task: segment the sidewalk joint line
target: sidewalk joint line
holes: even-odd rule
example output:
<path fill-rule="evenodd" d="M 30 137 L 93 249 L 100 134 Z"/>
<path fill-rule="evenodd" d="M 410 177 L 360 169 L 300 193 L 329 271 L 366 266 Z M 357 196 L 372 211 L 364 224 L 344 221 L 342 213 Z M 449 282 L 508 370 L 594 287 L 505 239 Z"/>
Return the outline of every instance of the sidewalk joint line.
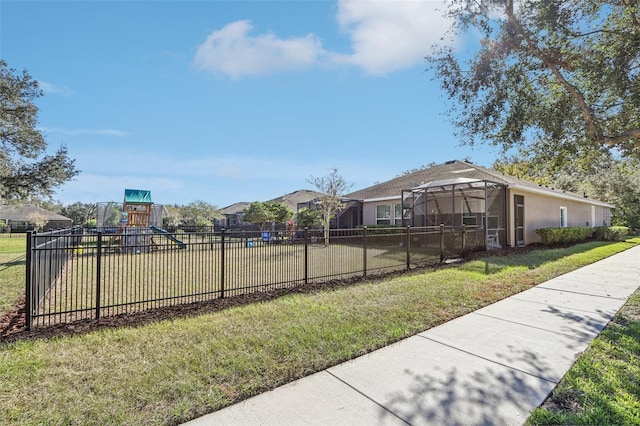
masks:
<path fill-rule="evenodd" d="M 515 321 L 502 318 L 482 313 L 474 312 L 471 313 L 488 318 L 494 319 L 506 322 L 513 324 L 530 328 L 538 330 L 544 331 L 558 335 L 566 336 L 572 338 L 582 341 L 587 341 L 587 342 L 591 340 L 591 338 L 585 337 L 579 337 L 559 331 L 549 329 L 522 323 Z M 613 316 L 606 322 L 608 323 L 613 317 Z M 584 312 L 589 312 L 588 310 Z"/>
<path fill-rule="evenodd" d="M 560 382 L 540 376 L 505 364 L 482 356 L 462 349 L 429 337 L 422 335 L 417 335 L 425 340 L 429 340 L 433 342 L 467 354 L 477 358 L 482 359 L 491 363 L 499 365 L 512 370 L 520 372 L 529 376 L 534 377 L 547 382 L 557 385 Z"/>
<path fill-rule="evenodd" d="M 556 308 L 568 309 L 568 310 L 581 312 L 592 313 L 602 313 L 602 311 L 594 311 L 585 309 L 573 308 L 569 308 L 565 306 L 557 305 L 552 303 L 546 302 L 541 302 L 533 300 L 526 299 L 515 296 L 512 296 L 513 300 L 516 300 L 528 303 L 533 303 L 533 304 L 550 306 Z M 588 296 L 591 297 L 596 297 L 606 299 L 613 299 L 608 297 L 594 296 Z M 625 300 L 623 299 L 612 298 L 615 300 Z"/>
<path fill-rule="evenodd" d="M 593 297 L 599 297 L 607 299 L 623 300 L 627 300 L 627 298 L 608 296 L 599 295 L 586 293 L 565 289 L 560 289 L 549 287 L 545 287 L 543 283 L 539 285 L 534 288 L 541 288 L 547 290 L 562 291 L 574 294 L 576 294 Z"/>
<path fill-rule="evenodd" d="M 375 400 L 371 397 L 364 393 L 336 375 L 331 372 L 328 369 L 324 371 L 345 385 L 361 395 L 378 406 L 386 412 L 393 416 L 407 425 L 411 425 L 411 423 L 407 421 Z"/>

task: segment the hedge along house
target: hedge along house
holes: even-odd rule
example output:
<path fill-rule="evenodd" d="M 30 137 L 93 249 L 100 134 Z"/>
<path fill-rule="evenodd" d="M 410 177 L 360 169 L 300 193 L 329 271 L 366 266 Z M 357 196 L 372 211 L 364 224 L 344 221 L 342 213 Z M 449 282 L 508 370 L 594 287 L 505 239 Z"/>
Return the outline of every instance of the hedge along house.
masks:
<path fill-rule="evenodd" d="M 361 225 L 402 225 L 435 227 L 440 226 L 484 230 L 487 248 L 524 245 L 540 241 L 535 229 L 547 227 L 591 227 L 609 225 L 612 205 L 580 195 L 543 186 L 507 175 L 463 161 L 451 161 L 443 164 L 403 175 L 396 178 L 346 195 L 349 201 L 339 216 L 338 223 L 342 227 Z"/>

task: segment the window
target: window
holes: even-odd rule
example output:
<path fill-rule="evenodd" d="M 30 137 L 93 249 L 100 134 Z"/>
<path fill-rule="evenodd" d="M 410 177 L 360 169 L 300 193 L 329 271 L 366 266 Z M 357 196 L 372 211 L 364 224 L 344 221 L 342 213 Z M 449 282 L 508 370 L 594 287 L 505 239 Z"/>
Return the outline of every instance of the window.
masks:
<path fill-rule="evenodd" d="M 376 224 L 381 225 L 391 225 L 391 205 L 376 205 Z"/>
<path fill-rule="evenodd" d="M 477 226 L 477 217 L 475 214 L 471 213 L 464 213 L 462 216 L 462 221 L 463 225 L 468 226 Z"/>
<path fill-rule="evenodd" d="M 560 227 L 567 227 L 568 225 L 567 208 L 565 207 L 560 207 Z"/>
<path fill-rule="evenodd" d="M 393 223 L 396 225 L 402 225 L 402 204 L 400 203 L 396 203 L 398 204 L 394 204 L 393 209 L 394 210 L 393 215 Z M 411 216 L 411 210 L 407 209 L 405 209 L 404 213 L 405 215 L 405 219 L 409 219 Z"/>
<path fill-rule="evenodd" d="M 498 229 L 499 227 L 499 217 L 494 215 L 490 215 L 487 219 L 487 228 L 490 229 Z"/>

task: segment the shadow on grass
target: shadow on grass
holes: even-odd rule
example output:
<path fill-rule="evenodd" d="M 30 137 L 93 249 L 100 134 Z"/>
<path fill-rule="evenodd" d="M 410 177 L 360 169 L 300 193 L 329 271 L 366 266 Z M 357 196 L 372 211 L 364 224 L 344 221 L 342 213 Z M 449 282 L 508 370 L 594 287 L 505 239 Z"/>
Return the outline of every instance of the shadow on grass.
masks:
<path fill-rule="evenodd" d="M 15 266 L 23 266 L 23 268 L 26 264 L 26 258 L 25 256 L 21 256 L 6 262 L 0 263 L 0 272 Z"/>
<path fill-rule="evenodd" d="M 532 425 L 571 424 L 640 424 L 640 415 L 637 408 L 640 404 L 640 382 L 637 378 L 637 374 L 630 367 L 640 365 L 640 289 L 635 294 L 614 318 L 570 371 L 540 408 L 534 410 L 527 423 Z"/>
<path fill-rule="evenodd" d="M 601 247 L 614 244 L 620 244 L 616 242 L 592 241 L 567 247 L 551 248 L 530 246 L 525 248 L 525 252 L 515 255 L 508 249 L 497 252 L 491 251 L 477 255 L 478 259 L 473 259 L 473 255 L 471 256 L 472 260 L 459 266 L 461 270 L 489 275 L 498 273 L 508 268 L 525 268 L 530 270 L 535 269 L 546 263 L 557 261 L 575 254 L 582 253 Z M 636 244 L 630 244 L 631 247 Z"/>

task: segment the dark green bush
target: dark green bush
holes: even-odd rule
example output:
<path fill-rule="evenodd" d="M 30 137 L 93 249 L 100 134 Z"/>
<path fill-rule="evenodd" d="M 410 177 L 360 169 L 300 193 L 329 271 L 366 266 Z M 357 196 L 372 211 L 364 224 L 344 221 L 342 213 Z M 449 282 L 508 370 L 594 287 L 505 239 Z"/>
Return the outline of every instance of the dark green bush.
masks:
<path fill-rule="evenodd" d="M 576 227 L 569 227 L 565 228 L 541 228 L 534 230 L 541 238 L 541 243 L 544 245 L 564 245 L 584 241 L 591 238 L 594 232 L 594 228 Z"/>
<path fill-rule="evenodd" d="M 612 241 L 619 241 L 623 239 L 629 235 L 629 227 L 623 226 L 611 226 L 607 227 L 603 226 L 594 229 L 594 233 L 593 238 L 597 240 Z"/>

